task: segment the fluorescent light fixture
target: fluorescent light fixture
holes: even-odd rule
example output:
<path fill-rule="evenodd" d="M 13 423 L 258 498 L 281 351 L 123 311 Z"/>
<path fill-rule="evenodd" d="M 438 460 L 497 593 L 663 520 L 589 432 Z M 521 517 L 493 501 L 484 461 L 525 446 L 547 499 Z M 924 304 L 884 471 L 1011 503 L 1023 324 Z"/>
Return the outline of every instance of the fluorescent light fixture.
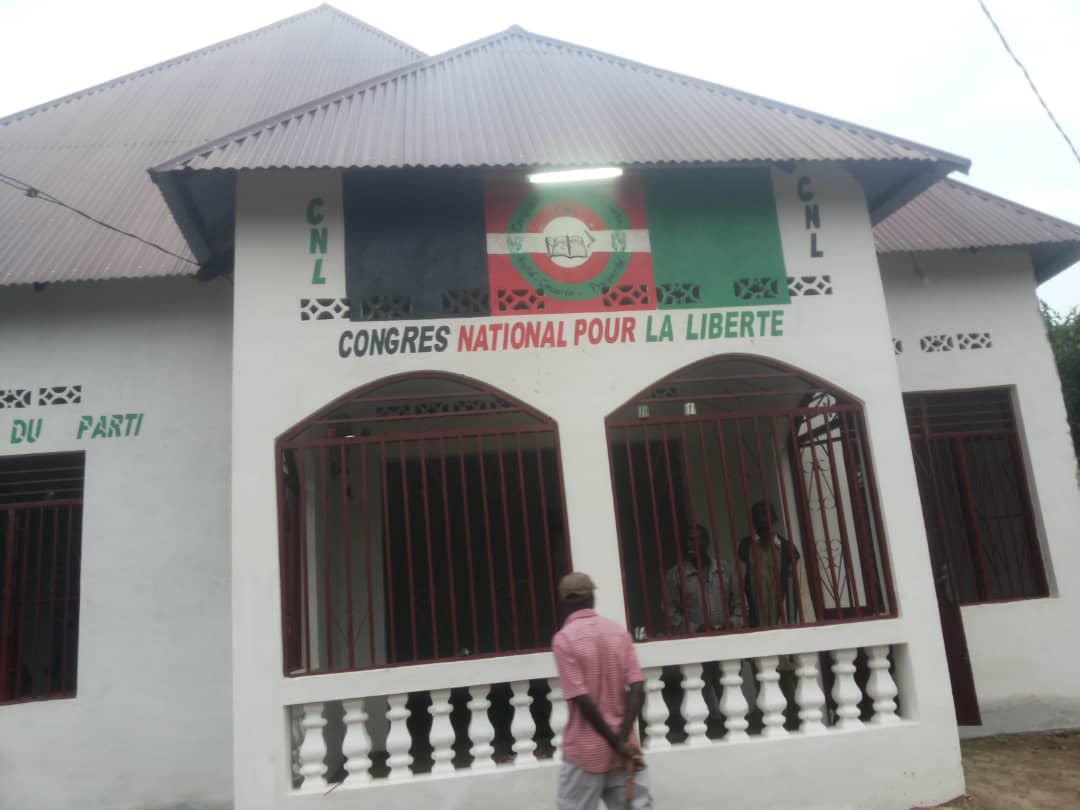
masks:
<path fill-rule="evenodd" d="M 608 179 L 618 177 L 624 173 L 620 167 L 599 167 L 597 168 L 579 169 L 541 172 L 528 175 L 529 182 L 538 184 L 584 182 Z"/>

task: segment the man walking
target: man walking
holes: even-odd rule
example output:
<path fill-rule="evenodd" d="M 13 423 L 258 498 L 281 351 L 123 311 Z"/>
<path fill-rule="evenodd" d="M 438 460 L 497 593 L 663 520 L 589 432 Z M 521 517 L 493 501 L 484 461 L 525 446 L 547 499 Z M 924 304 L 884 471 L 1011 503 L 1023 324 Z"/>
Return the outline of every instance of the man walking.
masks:
<path fill-rule="evenodd" d="M 644 697 L 644 677 L 629 634 L 621 626 L 598 615 L 593 608 L 595 586 L 588 575 L 574 571 L 559 582 L 559 593 L 563 624 L 552 642 L 563 694 L 569 706 L 569 719 L 564 732 L 563 761 L 559 779 L 558 810 L 596 810 L 601 798 L 609 810 L 652 808 L 647 776 L 635 728 Z"/>

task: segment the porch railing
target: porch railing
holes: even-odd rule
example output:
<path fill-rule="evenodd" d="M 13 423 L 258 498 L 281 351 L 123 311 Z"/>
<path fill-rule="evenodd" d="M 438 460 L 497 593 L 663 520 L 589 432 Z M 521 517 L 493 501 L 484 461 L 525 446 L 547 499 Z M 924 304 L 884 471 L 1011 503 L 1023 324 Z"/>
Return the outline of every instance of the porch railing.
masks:
<path fill-rule="evenodd" d="M 437 674 L 434 667 L 417 667 L 412 674 L 397 670 L 380 681 L 402 690 L 391 693 L 366 689 L 352 697 L 312 700 L 287 706 L 290 729 L 293 792 L 304 794 L 498 770 L 543 767 L 559 761 L 568 711 L 549 654 L 536 654 L 437 667 L 446 679 L 435 688 L 417 688 Z M 901 723 L 897 680 L 893 677 L 895 655 L 905 646 L 885 643 L 701 662 L 701 644 L 670 641 L 638 646 L 646 676 L 646 699 L 640 723 L 641 738 L 646 750 L 676 749 L 685 746 L 731 745 L 784 736 L 841 734 Z M 477 674 L 501 672 L 508 680 L 477 680 Z M 445 667 L 462 668 L 455 680 Z"/>

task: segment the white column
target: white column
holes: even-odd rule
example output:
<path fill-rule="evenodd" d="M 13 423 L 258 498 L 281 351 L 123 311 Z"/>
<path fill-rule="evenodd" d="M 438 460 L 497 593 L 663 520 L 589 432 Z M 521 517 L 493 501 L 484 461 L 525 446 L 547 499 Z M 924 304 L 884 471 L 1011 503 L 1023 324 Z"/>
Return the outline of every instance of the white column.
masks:
<path fill-rule="evenodd" d="M 702 745 L 708 743 L 706 719 L 708 715 L 708 708 L 702 693 L 704 682 L 702 678 L 702 664 L 687 664 L 682 667 L 684 676 L 682 682 L 684 692 L 681 710 L 684 719 L 688 745 Z"/>
<path fill-rule="evenodd" d="M 301 724 L 303 731 L 303 737 L 299 750 L 300 772 L 303 778 L 300 788 L 302 791 L 321 792 L 327 788 L 325 777 L 327 766 L 325 762 L 327 751 L 323 730 L 327 722 L 322 716 L 324 703 L 304 703 Z"/>
<path fill-rule="evenodd" d="M 898 688 L 889 670 L 889 646 L 875 646 L 867 648 L 868 664 L 870 671 L 866 691 L 873 701 L 874 714 L 870 723 L 877 724 L 891 724 L 901 721 L 896 712 L 897 707 L 895 700 L 898 693 Z"/>
<path fill-rule="evenodd" d="M 512 694 L 510 702 L 514 709 L 513 718 L 511 724 L 511 734 L 514 741 L 512 747 L 515 754 L 514 764 L 536 763 L 535 753 L 536 744 L 533 739 L 535 732 L 535 725 L 530 709 L 533 699 L 528 693 L 530 681 L 516 681 L 511 684 Z"/>
<path fill-rule="evenodd" d="M 433 749 L 432 757 L 434 762 L 431 773 L 436 774 L 453 773 L 454 769 L 452 761 L 454 755 L 453 746 L 455 739 L 455 735 L 450 719 L 452 708 L 450 701 L 451 689 L 432 690 L 431 695 L 432 703 L 428 710 L 432 717 L 432 724 L 430 732 L 430 743 Z"/>
<path fill-rule="evenodd" d="M 858 705 L 862 695 L 854 679 L 855 668 L 854 662 L 857 652 L 854 648 L 832 651 L 833 664 L 831 668 L 835 677 L 832 693 L 836 706 L 837 719 L 836 728 L 843 730 L 848 730 L 862 727 Z"/>
<path fill-rule="evenodd" d="M 799 708 L 800 732 L 804 734 L 816 734 L 824 732 L 826 728 L 822 721 L 823 709 L 826 699 L 818 679 L 818 653 L 807 653 L 795 656 L 797 667 L 795 673 L 798 680 L 796 689 L 795 698 Z"/>
<path fill-rule="evenodd" d="M 494 734 L 494 729 L 488 716 L 488 710 L 491 704 L 487 697 L 491 688 L 487 685 L 476 685 L 469 687 L 470 699 L 467 705 L 471 713 L 469 728 L 469 737 L 473 744 L 470 750 L 473 760 L 471 767 L 474 771 L 495 768 L 493 757 L 494 750 L 491 744 Z"/>
<path fill-rule="evenodd" d="M 343 784 L 347 786 L 353 786 L 367 783 L 371 781 L 369 770 L 371 763 L 370 756 L 371 740 L 366 727 L 368 716 L 363 699 L 343 700 L 345 732 L 342 748 L 342 752 L 345 758 L 345 767 L 347 774 Z"/>
<path fill-rule="evenodd" d="M 669 712 L 666 704 L 662 696 L 663 683 L 661 679 L 662 667 L 653 667 L 645 670 L 645 699 L 643 716 L 646 722 L 645 734 L 646 738 L 644 742 L 645 747 L 652 751 L 670 748 L 670 743 L 667 738 L 668 728 L 667 724 Z"/>
<path fill-rule="evenodd" d="M 749 736 L 746 731 L 748 724 L 746 717 L 749 707 L 742 690 L 741 660 L 730 660 L 720 662 L 723 691 L 720 702 L 720 709 L 725 718 L 725 726 L 726 734 L 723 741 L 732 742 L 748 739 Z"/>
<path fill-rule="evenodd" d="M 386 749 L 389 756 L 387 762 L 390 771 L 388 779 L 392 781 L 406 780 L 413 774 L 409 768 L 414 758 L 409 753 L 412 741 L 406 722 L 411 713 L 406 706 L 409 694 L 396 694 L 387 697 L 388 703 L 387 717 L 389 725 L 386 741 Z"/>
<path fill-rule="evenodd" d="M 551 709 L 549 722 L 553 733 L 552 744 L 554 751 L 553 757 L 557 760 L 562 760 L 563 734 L 568 721 L 568 709 L 558 676 L 549 679 L 550 690 L 548 696 Z"/>
<path fill-rule="evenodd" d="M 755 659 L 757 671 L 756 676 L 759 686 L 756 704 L 762 713 L 763 729 L 762 736 L 767 738 L 787 736 L 788 732 L 784 727 L 786 700 L 779 686 L 780 677 L 777 668 L 779 661 L 778 656 L 768 656 Z"/>

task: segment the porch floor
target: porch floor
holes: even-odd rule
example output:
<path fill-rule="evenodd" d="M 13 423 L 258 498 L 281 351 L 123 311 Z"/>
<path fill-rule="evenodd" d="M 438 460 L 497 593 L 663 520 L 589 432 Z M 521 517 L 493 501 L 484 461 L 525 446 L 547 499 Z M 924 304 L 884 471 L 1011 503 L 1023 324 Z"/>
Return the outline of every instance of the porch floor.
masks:
<path fill-rule="evenodd" d="M 940 807 L 968 810 L 1058 810 L 1080 807 L 1080 729 L 1005 735 L 961 741 L 963 764 L 968 793 Z"/>

